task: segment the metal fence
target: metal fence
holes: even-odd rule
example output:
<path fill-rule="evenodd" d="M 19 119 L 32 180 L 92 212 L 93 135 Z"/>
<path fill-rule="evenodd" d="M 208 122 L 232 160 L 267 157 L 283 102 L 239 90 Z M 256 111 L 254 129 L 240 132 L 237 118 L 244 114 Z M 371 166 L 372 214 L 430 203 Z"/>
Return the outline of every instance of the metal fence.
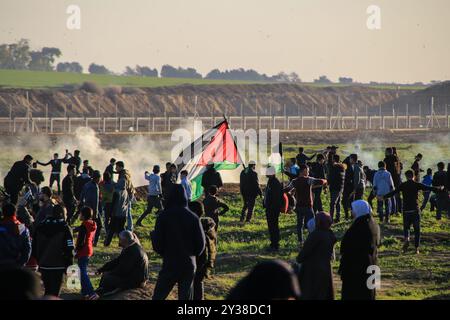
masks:
<path fill-rule="evenodd" d="M 399 129 L 450 128 L 450 115 L 445 115 L 430 114 L 421 116 L 415 115 L 375 115 L 371 116 L 365 115 L 343 116 L 334 115 L 322 116 L 228 116 L 229 123 L 232 128 L 246 130 L 251 128 L 256 129 L 276 129 L 289 131 L 310 130 L 354 130 Z M 224 116 L 198 117 L 193 116 L 185 117 L 176 117 L 167 116 L 163 117 L 26 117 L 0 118 L 0 133 L 17 133 L 21 132 L 40 133 L 73 133 L 77 127 L 88 127 L 100 133 L 129 132 L 169 132 L 175 129 L 185 127 L 190 121 L 199 120 L 203 122 L 205 126 L 212 126 L 222 120 Z"/>

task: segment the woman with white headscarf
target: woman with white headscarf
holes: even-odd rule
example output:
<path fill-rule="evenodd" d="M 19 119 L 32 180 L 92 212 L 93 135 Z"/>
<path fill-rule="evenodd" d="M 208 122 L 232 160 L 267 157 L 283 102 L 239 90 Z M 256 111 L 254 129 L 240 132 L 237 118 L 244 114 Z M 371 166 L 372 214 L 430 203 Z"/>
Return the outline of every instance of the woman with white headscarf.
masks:
<path fill-rule="evenodd" d="M 346 232 L 341 243 L 341 247 L 340 251 L 341 255 L 339 272 L 342 282 L 342 300 L 375 300 L 375 289 L 372 289 L 373 286 L 368 286 L 367 281 L 372 273 L 367 270 L 369 266 L 377 264 L 377 250 L 380 240 L 380 232 L 379 227 L 373 218 L 371 213 L 371 209 L 367 201 L 361 200 L 356 200 L 351 204 L 354 221 L 350 227 Z"/>

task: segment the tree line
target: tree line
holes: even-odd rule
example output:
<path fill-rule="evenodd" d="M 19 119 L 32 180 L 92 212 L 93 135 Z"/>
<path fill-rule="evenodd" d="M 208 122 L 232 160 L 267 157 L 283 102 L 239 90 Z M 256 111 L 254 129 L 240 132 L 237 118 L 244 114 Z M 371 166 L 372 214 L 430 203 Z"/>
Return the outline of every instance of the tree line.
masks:
<path fill-rule="evenodd" d="M 124 71 L 118 75 L 129 76 L 175 78 L 205 79 L 224 80 L 257 81 L 264 82 L 281 82 L 298 83 L 302 82 L 298 74 L 294 72 L 289 73 L 281 72 L 275 75 L 269 76 L 252 69 L 248 69 L 240 68 L 222 71 L 218 69 L 213 69 L 203 77 L 195 68 L 187 67 L 189 68 L 175 67 L 167 64 L 163 65 L 160 72 L 155 68 L 137 65 L 134 67 L 130 66 L 126 66 Z M 15 43 L 0 45 L 0 69 L 31 70 L 82 73 L 83 69 L 82 65 L 78 62 L 59 62 L 55 67 L 55 60 L 61 57 L 62 53 L 60 49 L 53 47 L 44 47 L 40 50 L 32 50 L 29 41 L 25 39 L 21 39 Z M 110 75 L 117 74 L 110 70 L 106 66 L 92 62 L 87 69 L 90 74 L 99 74 Z M 327 76 L 323 75 L 313 81 L 314 83 L 323 84 L 329 84 L 334 83 Z M 338 82 L 342 84 L 351 84 L 355 83 L 351 77 L 339 77 Z M 416 83 L 416 85 L 423 85 L 423 83 Z M 379 84 L 372 81 L 371 84 Z"/>

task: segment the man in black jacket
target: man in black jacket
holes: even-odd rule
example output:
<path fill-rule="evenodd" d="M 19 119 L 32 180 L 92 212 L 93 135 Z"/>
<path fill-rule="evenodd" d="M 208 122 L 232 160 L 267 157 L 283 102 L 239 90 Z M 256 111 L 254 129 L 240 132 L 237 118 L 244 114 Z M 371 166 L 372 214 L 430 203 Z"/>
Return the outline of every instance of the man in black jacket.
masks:
<path fill-rule="evenodd" d="M 207 168 L 202 177 L 201 185 L 203 188 L 206 195 L 208 191 L 210 186 L 215 185 L 218 189 L 222 188 L 223 184 L 220 173 L 214 168 L 214 164 L 211 160 L 207 165 Z"/>
<path fill-rule="evenodd" d="M 342 197 L 342 203 L 344 210 L 345 215 L 345 219 L 349 219 L 349 212 L 351 208 L 350 207 L 352 200 L 352 195 L 354 188 L 353 180 L 354 176 L 353 166 L 352 165 L 350 161 L 350 155 L 343 160 L 343 165 L 344 163 L 346 167 L 345 172 L 345 180 Z"/>
<path fill-rule="evenodd" d="M 166 172 L 160 175 L 161 179 L 161 183 L 163 198 L 163 202 L 164 206 L 167 205 L 167 202 L 170 196 L 170 194 L 173 188 L 177 181 L 177 168 L 175 164 L 168 162 L 166 164 Z"/>
<path fill-rule="evenodd" d="M 15 162 L 8 173 L 4 179 L 4 186 L 6 191 L 10 196 L 10 202 L 16 206 L 18 200 L 18 196 L 25 184 L 31 184 L 30 177 L 29 175 L 31 163 L 34 158 L 30 155 L 26 155 L 23 160 Z"/>
<path fill-rule="evenodd" d="M 76 175 L 80 173 L 81 160 L 80 155 L 80 151 L 75 149 L 73 157 L 66 149 L 66 154 L 63 160 L 63 163 L 70 164 L 74 165 L 76 171 Z"/>
<path fill-rule="evenodd" d="M 435 187 L 442 187 L 442 190 L 436 192 L 436 219 L 440 221 L 442 213 L 446 213 L 449 218 L 450 216 L 450 210 L 448 206 L 449 197 L 448 194 L 448 189 L 446 188 L 447 182 L 447 172 L 444 170 L 446 165 L 442 162 L 437 163 L 438 171 L 434 173 L 432 181 L 432 185 Z"/>
<path fill-rule="evenodd" d="M 65 159 L 59 159 L 59 157 L 58 153 L 54 153 L 53 157 L 54 158 L 48 161 L 49 162 L 44 163 L 37 161 L 37 164 L 44 166 L 52 165 L 51 166 L 51 170 L 49 184 L 50 189 L 52 189 L 52 187 L 55 181 L 57 183 L 57 187 L 58 193 L 59 195 L 61 192 L 60 178 L 61 174 L 61 166 L 64 160 Z"/>
<path fill-rule="evenodd" d="M 263 203 L 266 211 L 266 216 L 270 238 L 270 244 L 269 251 L 278 251 L 279 249 L 280 232 L 279 229 L 279 217 L 283 199 L 283 195 L 282 186 L 280 182 L 276 177 L 274 167 L 269 167 L 266 171 L 266 175 L 268 179 L 267 185 L 265 190 L 265 194 Z"/>
<path fill-rule="evenodd" d="M 251 220 L 257 196 L 261 196 L 262 192 L 260 188 L 259 183 L 258 175 L 255 169 L 256 164 L 255 161 L 250 161 L 247 168 L 243 169 L 240 175 L 240 190 L 243 200 L 243 208 L 242 208 L 240 221 L 243 222 L 245 218 L 246 223 Z"/>
<path fill-rule="evenodd" d="M 119 235 L 119 245 L 122 249 L 120 255 L 116 258 L 110 261 L 100 268 L 98 269 L 97 273 L 103 274 L 98 289 L 96 290 L 97 294 L 102 295 L 114 291 L 138 288 L 142 287 L 148 279 L 148 257 L 138 240 L 136 235 L 130 231 L 124 230 Z"/>
<path fill-rule="evenodd" d="M 74 214 L 77 205 L 77 201 L 75 197 L 74 189 L 75 165 L 67 165 L 67 173 L 66 177 L 62 180 L 62 196 L 63 202 L 67 210 L 67 220 L 69 224 Z"/>
<path fill-rule="evenodd" d="M 341 203 L 345 180 L 345 174 L 346 170 L 344 164 L 340 163 L 340 159 L 339 155 L 335 154 L 332 159 L 332 163 L 330 169 L 328 177 L 330 193 L 330 215 L 334 222 L 339 222 L 340 220 Z M 336 211 L 336 216 L 333 215 Z"/>
<path fill-rule="evenodd" d="M 318 179 L 326 179 L 326 173 L 325 158 L 322 154 L 318 154 L 316 158 L 316 162 L 313 162 L 311 166 L 311 176 Z M 314 198 L 313 203 L 313 208 L 314 212 L 323 211 L 323 207 L 321 199 L 321 196 L 323 188 L 321 185 L 320 187 L 314 188 L 313 191 Z"/>
<path fill-rule="evenodd" d="M 116 160 L 115 158 L 111 158 L 110 161 L 109 165 L 106 167 L 104 172 L 108 172 L 110 175 L 112 183 L 113 181 L 114 183 L 114 174 L 118 174 L 117 173 L 114 169 L 115 168 Z"/>
<path fill-rule="evenodd" d="M 296 157 L 297 163 L 297 165 L 305 164 L 309 161 L 310 161 L 315 157 L 317 153 L 315 153 L 310 157 L 309 157 L 304 153 L 304 149 L 303 147 L 299 147 L 299 152 Z"/>
<path fill-rule="evenodd" d="M 205 247 L 205 235 L 199 219 L 192 211 L 187 208 L 188 203 L 186 194 L 183 186 L 178 184 L 174 186 L 169 198 L 168 205 L 164 210 L 157 218 L 154 231 L 151 234 L 153 250 L 163 257 L 163 262 L 154 291 L 153 300 L 162 300 L 166 298 L 176 283 L 178 283 L 178 298 L 181 300 L 192 300 L 193 296 L 193 282 L 196 269 L 196 257 L 200 255 Z"/>

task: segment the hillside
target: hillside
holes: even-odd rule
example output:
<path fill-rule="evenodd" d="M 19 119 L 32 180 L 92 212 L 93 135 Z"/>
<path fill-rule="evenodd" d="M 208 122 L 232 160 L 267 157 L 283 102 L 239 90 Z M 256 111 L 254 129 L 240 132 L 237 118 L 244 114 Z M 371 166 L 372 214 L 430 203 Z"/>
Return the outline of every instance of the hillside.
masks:
<path fill-rule="evenodd" d="M 28 107 L 34 117 L 44 116 L 47 104 L 49 116 L 55 117 L 64 115 L 65 109 L 68 116 L 96 116 L 100 108 L 100 116 L 115 116 L 117 111 L 117 116 L 131 116 L 134 110 L 134 116 L 163 116 L 166 112 L 168 116 L 193 115 L 196 110 L 199 116 L 210 116 L 212 112 L 218 116 L 223 114 L 232 115 L 241 115 L 241 109 L 244 115 L 269 115 L 271 110 L 274 115 L 283 115 L 285 105 L 287 115 L 312 115 L 312 105 L 316 105 L 316 114 L 323 115 L 337 112 L 338 95 L 342 113 L 350 115 L 355 107 L 360 108 L 362 113 L 367 105 L 370 113 L 377 112 L 379 105 L 413 92 L 409 90 L 397 90 L 387 89 L 381 90 L 359 86 L 320 87 L 292 84 L 206 84 L 202 85 L 184 84 L 149 88 L 111 87 L 92 93 L 76 88 L 22 89 L 4 88 L 0 90 L 0 117 L 7 117 L 12 106 L 12 117 L 25 117 Z M 194 106 L 197 99 L 197 107 Z"/>
<path fill-rule="evenodd" d="M 450 80 L 421 90 L 419 90 L 409 95 L 403 95 L 383 105 L 384 110 L 392 112 L 392 104 L 396 105 L 396 111 L 401 114 L 406 114 L 406 106 L 407 104 L 410 112 L 419 112 L 419 107 L 422 114 L 430 114 L 431 98 L 434 97 L 434 111 L 438 114 L 445 114 L 445 108 L 450 105 Z"/>

